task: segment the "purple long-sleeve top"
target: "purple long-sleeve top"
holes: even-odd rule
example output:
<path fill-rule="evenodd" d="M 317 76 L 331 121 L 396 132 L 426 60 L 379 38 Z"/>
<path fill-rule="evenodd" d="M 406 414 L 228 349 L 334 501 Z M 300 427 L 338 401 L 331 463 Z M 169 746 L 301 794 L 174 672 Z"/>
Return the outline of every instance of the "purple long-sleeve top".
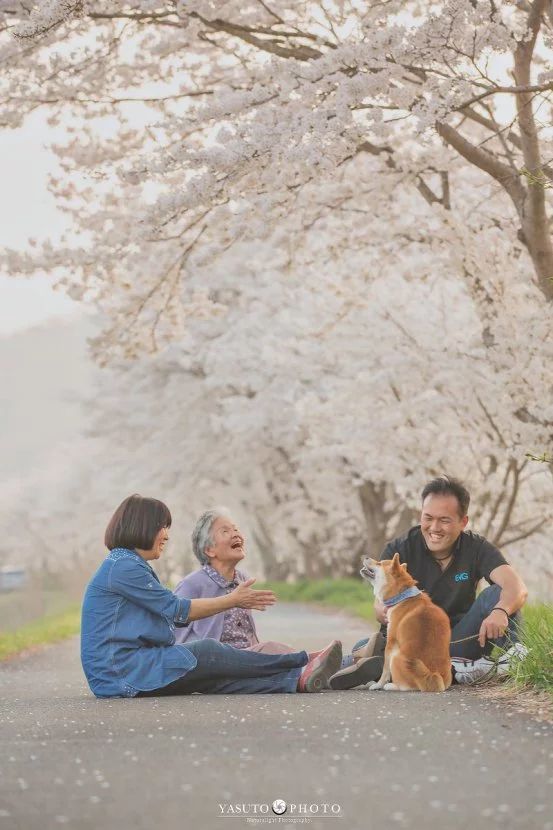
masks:
<path fill-rule="evenodd" d="M 181 643 L 208 638 L 226 642 L 241 648 L 258 642 L 257 632 L 251 611 L 246 609 L 231 609 L 231 610 L 193 621 L 185 628 L 175 630 L 176 642 Z M 236 570 L 234 580 L 229 582 L 209 565 L 205 565 L 184 578 L 178 585 L 174 592 L 179 598 L 193 599 L 200 598 L 212 598 L 226 595 L 240 582 L 245 581 L 248 577 L 242 572 Z M 249 638 L 247 643 L 243 637 Z"/>

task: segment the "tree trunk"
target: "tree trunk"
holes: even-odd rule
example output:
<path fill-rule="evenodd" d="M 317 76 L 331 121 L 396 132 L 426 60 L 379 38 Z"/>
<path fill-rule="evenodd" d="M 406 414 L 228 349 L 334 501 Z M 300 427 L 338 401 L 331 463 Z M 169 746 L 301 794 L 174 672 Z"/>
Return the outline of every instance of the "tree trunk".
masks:
<path fill-rule="evenodd" d="M 258 550 L 262 563 L 265 580 L 284 581 L 288 575 L 290 571 L 289 565 L 285 562 L 279 562 L 274 553 L 274 543 L 272 537 L 266 524 L 259 514 L 255 513 L 255 524 L 252 530 L 252 536 Z"/>
<path fill-rule="evenodd" d="M 387 543 L 399 535 L 405 532 L 416 522 L 417 514 L 394 494 L 390 484 L 382 483 L 365 482 L 357 489 L 363 514 L 365 520 L 367 533 L 363 553 L 375 559 L 379 559 Z"/>
<path fill-rule="evenodd" d="M 541 289 L 548 300 L 553 300 L 553 248 L 547 212 L 545 193 L 545 180 L 539 142 L 538 132 L 533 109 L 533 93 L 525 92 L 516 95 L 517 118 L 520 131 L 520 142 L 526 170 L 529 175 L 525 199 L 518 209 L 521 219 L 523 238 L 533 262 Z M 541 26 L 542 16 L 549 4 L 549 0 L 534 0 L 527 22 L 532 37 L 519 42 L 514 54 L 514 75 L 517 86 L 522 87 L 530 86 L 532 61 L 535 44 Z"/>

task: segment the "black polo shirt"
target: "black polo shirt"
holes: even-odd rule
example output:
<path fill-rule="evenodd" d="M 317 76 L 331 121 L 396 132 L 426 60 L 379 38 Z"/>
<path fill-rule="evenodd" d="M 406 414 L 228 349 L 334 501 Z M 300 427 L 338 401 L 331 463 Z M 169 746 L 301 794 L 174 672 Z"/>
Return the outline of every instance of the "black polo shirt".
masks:
<path fill-rule="evenodd" d="M 496 567 L 508 564 L 500 551 L 483 537 L 471 531 L 462 531 L 453 548 L 453 557 L 444 572 L 428 549 L 419 525 L 409 529 L 408 533 L 388 543 L 381 556 L 380 560 L 390 560 L 398 551 L 401 563 L 407 563 L 408 572 L 417 582 L 418 587 L 426 592 L 432 600 L 448 614 L 452 628 L 469 609 L 475 600 L 477 584 L 483 578 L 491 584 L 490 574 Z"/>

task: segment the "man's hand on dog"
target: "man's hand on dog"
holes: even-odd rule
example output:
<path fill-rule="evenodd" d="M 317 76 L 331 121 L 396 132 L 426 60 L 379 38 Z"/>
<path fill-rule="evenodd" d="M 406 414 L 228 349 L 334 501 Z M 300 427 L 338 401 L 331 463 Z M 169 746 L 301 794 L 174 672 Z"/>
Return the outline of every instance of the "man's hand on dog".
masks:
<path fill-rule="evenodd" d="M 388 625 L 388 609 L 382 602 L 374 601 L 374 609 L 377 621 L 383 624 Z"/>
<path fill-rule="evenodd" d="M 483 621 L 479 633 L 478 641 L 481 647 L 484 647 L 487 639 L 492 640 L 502 637 L 507 629 L 507 621 L 505 613 L 500 610 L 494 610 Z"/>

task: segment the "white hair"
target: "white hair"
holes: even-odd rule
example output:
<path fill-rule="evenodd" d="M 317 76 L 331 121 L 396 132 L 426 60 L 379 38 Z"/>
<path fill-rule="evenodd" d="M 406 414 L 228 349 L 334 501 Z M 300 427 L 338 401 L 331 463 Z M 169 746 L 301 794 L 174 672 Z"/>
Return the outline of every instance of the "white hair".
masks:
<path fill-rule="evenodd" d="M 218 518 L 230 518 L 230 511 L 225 507 L 217 507 L 206 511 L 201 515 L 197 521 L 192 534 L 192 546 L 194 554 L 202 565 L 209 563 L 209 558 L 205 552 L 208 547 L 212 546 L 214 542 L 211 535 L 212 530 L 215 523 Z"/>

